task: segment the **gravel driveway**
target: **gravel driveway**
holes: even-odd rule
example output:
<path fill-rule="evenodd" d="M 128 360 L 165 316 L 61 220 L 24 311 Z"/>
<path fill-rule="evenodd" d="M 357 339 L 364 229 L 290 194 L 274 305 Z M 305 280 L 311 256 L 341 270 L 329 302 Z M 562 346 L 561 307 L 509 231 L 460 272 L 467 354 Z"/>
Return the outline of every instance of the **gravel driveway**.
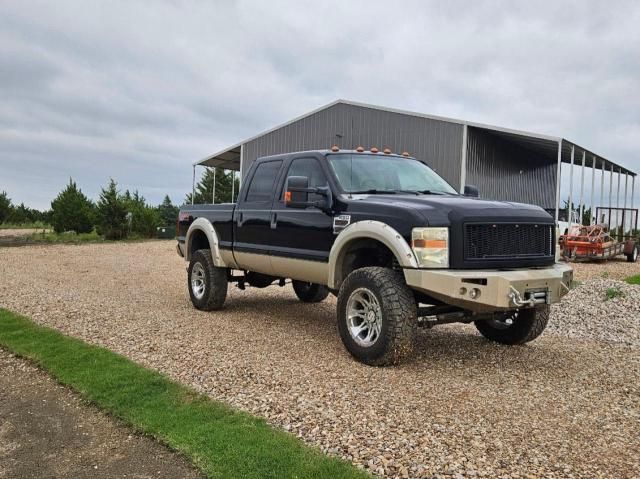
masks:
<path fill-rule="evenodd" d="M 343 348 L 335 328 L 335 302 L 332 298 L 319 305 L 299 304 L 290 288 L 271 287 L 264 290 L 231 288 L 226 310 L 212 314 L 192 309 L 186 289 L 185 262 L 176 255 L 174 242 L 148 242 L 144 243 L 0 248 L 0 305 L 67 333 L 109 348 L 242 409 L 258 414 L 326 451 L 344 457 L 379 474 L 402 477 L 640 477 L 640 349 L 634 345 L 579 336 L 572 339 L 549 332 L 525 347 L 504 347 L 484 341 L 471 326 L 453 325 L 420 332 L 419 354 L 412 363 L 393 368 L 371 368 L 353 361 Z M 591 288 L 590 281 L 579 288 Z"/>

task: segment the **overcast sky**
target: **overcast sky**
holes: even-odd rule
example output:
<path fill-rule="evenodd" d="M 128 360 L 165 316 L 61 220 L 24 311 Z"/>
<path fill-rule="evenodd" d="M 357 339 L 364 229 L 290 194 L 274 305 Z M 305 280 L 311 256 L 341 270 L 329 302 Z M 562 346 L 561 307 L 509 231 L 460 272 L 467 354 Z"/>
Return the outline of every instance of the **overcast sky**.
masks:
<path fill-rule="evenodd" d="M 640 1 L 525 2 L 443 2 L 322 2 L 204 1 L 180 2 L 0 1 L 0 190 L 6 190 L 14 201 L 45 209 L 71 175 L 88 195 L 94 198 L 111 176 L 124 188 L 139 189 L 150 202 L 159 203 L 166 192 L 179 204 L 191 186 L 191 162 L 338 98 L 452 117 L 566 137 L 631 169 L 640 170 Z"/>

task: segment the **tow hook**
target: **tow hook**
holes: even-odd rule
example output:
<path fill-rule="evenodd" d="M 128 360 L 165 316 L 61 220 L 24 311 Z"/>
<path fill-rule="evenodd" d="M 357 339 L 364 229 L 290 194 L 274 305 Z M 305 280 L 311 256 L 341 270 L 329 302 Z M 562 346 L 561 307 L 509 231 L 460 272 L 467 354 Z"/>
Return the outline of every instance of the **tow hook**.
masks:
<path fill-rule="evenodd" d="M 542 304 L 547 302 L 547 293 L 543 292 L 535 292 L 531 294 L 529 299 L 523 299 L 520 293 L 511 285 L 508 296 L 511 302 L 517 307 L 521 307 L 528 306 L 532 307 L 538 304 Z"/>

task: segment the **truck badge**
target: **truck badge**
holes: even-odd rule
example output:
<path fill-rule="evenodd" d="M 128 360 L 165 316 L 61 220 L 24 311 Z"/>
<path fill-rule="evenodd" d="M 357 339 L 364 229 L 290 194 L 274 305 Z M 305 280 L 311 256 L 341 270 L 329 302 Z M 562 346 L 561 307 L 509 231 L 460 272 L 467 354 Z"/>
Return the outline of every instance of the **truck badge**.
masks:
<path fill-rule="evenodd" d="M 334 216 L 333 227 L 333 231 L 336 235 L 350 224 L 351 219 L 350 215 L 339 215 L 335 217 Z"/>

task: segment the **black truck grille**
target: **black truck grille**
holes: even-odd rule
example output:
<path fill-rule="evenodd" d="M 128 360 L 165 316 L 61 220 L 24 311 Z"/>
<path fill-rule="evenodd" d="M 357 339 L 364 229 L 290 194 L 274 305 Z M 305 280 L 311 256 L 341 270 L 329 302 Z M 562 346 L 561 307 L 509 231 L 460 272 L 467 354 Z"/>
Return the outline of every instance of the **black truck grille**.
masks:
<path fill-rule="evenodd" d="M 464 260 L 535 258 L 555 256 L 554 245 L 553 225 L 519 224 L 464 224 Z"/>

